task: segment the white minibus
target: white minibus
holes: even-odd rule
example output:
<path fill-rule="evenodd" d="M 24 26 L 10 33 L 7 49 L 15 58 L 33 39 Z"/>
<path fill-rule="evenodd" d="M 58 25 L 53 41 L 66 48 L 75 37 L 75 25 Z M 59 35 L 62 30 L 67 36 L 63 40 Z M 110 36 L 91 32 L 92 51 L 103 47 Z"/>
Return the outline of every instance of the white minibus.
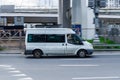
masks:
<path fill-rule="evenodd" d="M 32 55 L 37 58 L 39 58 L 45 55 L 76 55 L 83 58 L 83 57 L 90 56 L 93 52 L 93 48 L 92 44 L 88 42 L 81 39 L 80 36 L 77 35 L 72 29 L 66 28 L 29 28 L 27 29 L 26 30 L 25 47 L 25 53 L 23 54 L 28 55 Z"/>

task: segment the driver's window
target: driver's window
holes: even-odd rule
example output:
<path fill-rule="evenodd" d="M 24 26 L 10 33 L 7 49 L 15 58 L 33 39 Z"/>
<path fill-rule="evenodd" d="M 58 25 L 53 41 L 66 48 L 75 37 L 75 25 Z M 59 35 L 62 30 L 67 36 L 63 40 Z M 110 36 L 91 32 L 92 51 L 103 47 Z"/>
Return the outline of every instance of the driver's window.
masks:
<path fill-rule="evenodd" d="M 67 37 L 68 44 L 69 43 L 73 44 L 74 42 L 72 35 L 73 34 L 68 34 Z"/>
<path fill-rule="evenodd" d="M 69 34 L 68 33 L 67 38 L 68 43 L 73 44 L 81 44 L 79 38 L 74 34 Z"/>

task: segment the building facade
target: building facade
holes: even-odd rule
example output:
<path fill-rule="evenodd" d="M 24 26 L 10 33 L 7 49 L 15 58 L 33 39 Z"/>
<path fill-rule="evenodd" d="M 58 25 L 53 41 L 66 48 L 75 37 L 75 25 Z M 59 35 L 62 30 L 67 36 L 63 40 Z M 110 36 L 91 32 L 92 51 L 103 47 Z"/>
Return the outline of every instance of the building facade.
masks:
<path fill-rule="evenodd" d="M 100 8 L 99 11 L 100 15 L 99 13 L 99 24 L 98 35 L 101 36 L 107 36 L 110 38 L 112 39 L 112 37 L 110 37 L 109 36 L 116 34 L 117 35 L 116 38 L 117 38 L 116 41 L 118 42 L 119 37 L 117 36 L 119 36 L 119 32 L 117 33 L 115 33 L 115 31 L 111 32 L 113 28 L 114 28 L 118 29 L 116 31 L 120 31 L 120 0 L 106 0 L 106 7 L 104 8 Z M 88 5 L 88 0 L 73 0 L 72 4 L 73 2 L 72 9 L 73 7 L 72 18 L 72 25 L 78 24 L 81 25 L 82 37 L 85 39 L 94 39 L 95 35 L 95 27 L 94 20 L 93 22 L 94 16 L 93 9 L 89 8 Z"/>
<path fill-rule="evenodd" d="M 88 5 L 88 0 L 71 0 L 72 6 L 72 8 L 68 9 L 65 10 L 67 11 L 71 11 L 71 16 L 68 16 L 66 15 L 69 13 L 64 12 L 64 16 L 67 16 L 67 17 L 66 20 L 63 21 L 64 23 L 68 18 L 71 19 L 72 26 L 79 25 L 81 30 L 80 29 L 81 33 L 81 34 L 84 39 L 93 39 L 95 36 L 95 26 L 93 22 L 94 16 L 93 9 L 89 8 Z M 120 0 L 106 0 L 106 7 L 104 8 L 100 8 L 100 14 L 99 16 L 100 20 L 99 25 L 100 23 L 100 32 L 99 30 L 100 35 L 106 35 L 106 34 L 108 35 L 110 30 L 113 29 L 110 27 L 118 27 L 119 29 L 120 23 Z M 25 18 L 26 15 L 24 14 L 24 20 L 22 20 L 22 16 L 21 19 L 22 21 L 21 22 L 23 25 L 23 21 L 26 22 L 27 23 L 31 23 L 27 21 L 30 20 L 31 17 L 34 22 L 35 21 L 40 21 L 43 22 L 43 21 L 48 20 L 48 21 L 52 21 L 52 19 L 56 24 L 58 16 L 58 11 L 57 13 L 58 6 L 56 5 L 54 5 L 53 1 L 55 2 L 56 0 L 50 1 L 52 0 L 48 0 L 48 3 L 47 0 L 44 0 L 43 4 L 44 3 L 46 3 L 46 6 L 39 5 L 36 6 L 38 7 L 33 6 L 31 7 L 34 7 L 34 10 L 32 9 L 17 9 L 18 7 L 19 6 L 15 7 L 15 8 L 13 12 L 18 13 L 18 10 L 22 12 L 19 13 L 24 13 L 26 12 L 24 11 L 29 11 L 27 12 L 27 13 L 31 14 L 31 12 L 33 16 L 32 16 L 31 15 L 29 19 L 28 16 Z M 15 19 L 10 17 L 10 15 L 7 19 L 4 15 L 4 17 L 1 17 L 5 19 L 0 19 L 0 24 L 5 24 L 9 21 L 11 21 L 15 22 L 16 21 L 10 19 Z M 44 16 L 47 13 L 49 13 L 52 18 L 48 16 L 46 16 L 48 17 L 43 19 L 43 18 L 44 17 L 40 18 L 38 14 L 39 14 L 43 13 Z M 41 11 L 40 10 L 50 11 L 51 12 L 46 12 L 46 13 Z M 23 8 L 23 6 L 20 6 L 20 8 Z M 51 9 L 47 9 L 45 8 L 50 8 L 51 6 Z M 42 1 L 43 0 L 38 0 L 38 1 Z M 63 1 L 67 1 L 65 0 L 60 0 Z M 24 5 L 24 3 L 20 4 L 23 5 Z M 51 13 L 52 14 L 54 15 L 52 17 Z M 102 29 L 106 29 L 107 30 L 102 30 Z M 3 2 L 6 0 L 2 0 Z M 34 16 L 35 16 L 36 16 L 36 17 L 34 19 Z M 40 19 L 36 19 L 38 17 L 39 18 Z M 47 6 L 48 4 L 50 7 Z M 35 12 L 35 15 L 33 13 L 34 12 Z M 36 15 L 36 12 L 37 14 L 38 16 L 37 16 Z M 58 2 L 55 3 L 58 4 Z M 65 2 L 64 6 L 66 4 Z M 28 5 L 29 7 L 31 6 L 29 5 Z M 2 4 L 5 5 L 7 4 Z M 28 10 L 33 10 L 31 11 Z M 7 22 L 5 21 L 8 20 Z M 60 22 L 61 23 L 62 23 L 62 21 Z M 69 4 L 70 6 L 70 3 Z M 39 8 L 41 9 L 38 9 Z M 53 9 L 54 8 L 56 9 Z M 62 14 L 61 15 L 62 17 Z M 42 20 L 44 20 L 42 21 L 41 21 Z"/>
<path fill-rule="evenodd" d="M 105 8 L 100 9 L 100 16 L 99 17 L 101 21 L 100 26 L 101 24 L 100 31 L 100 35 L 104 37 L 109 38 L 111 40 L 117 42 L 115 43 L 120 43 L 120 39 L 119 41 L 120 37 L 120 0 L 105 0 L 107 1 L 106 6 Z"/>
<path fill-rule="evenodd" d="M 107 2 L 107 8 L 119 8 L 120 6 L 120 0 L 106 0 Z"/>

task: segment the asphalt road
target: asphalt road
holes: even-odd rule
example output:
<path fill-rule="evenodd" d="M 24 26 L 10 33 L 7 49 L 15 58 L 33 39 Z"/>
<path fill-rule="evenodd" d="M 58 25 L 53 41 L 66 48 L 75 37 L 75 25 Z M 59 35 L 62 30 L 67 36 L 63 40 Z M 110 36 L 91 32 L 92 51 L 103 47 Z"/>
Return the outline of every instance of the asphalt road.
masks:
<path fill-rule="evenodd" d="M 112 51 L 106 52 L 106 51 L 104 52 L 95 52 L 93 55 L 93 56 L 85 58 L 80 58 L 72 56 L 53 56 L 45 57 L 38 59 L 36 59 L 30 56 L 28 57 L 23 56 L 25 55 L 19 54 L 0 54 L 0 80 L 120 80 L 120 52 L 110 52 Z"/>

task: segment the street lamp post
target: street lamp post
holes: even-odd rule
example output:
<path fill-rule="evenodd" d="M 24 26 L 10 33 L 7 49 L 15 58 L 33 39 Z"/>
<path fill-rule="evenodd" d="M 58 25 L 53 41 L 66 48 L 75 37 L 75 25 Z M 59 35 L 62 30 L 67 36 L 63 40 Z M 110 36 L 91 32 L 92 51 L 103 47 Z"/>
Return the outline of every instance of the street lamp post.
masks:
<path fill-rule="evenodd" d="M 99 14 L 99 9 L 102 8 L 106 7 L 106 0 L 89 0 L 88 3 L 88 8 L 89 6 L 92 10 L 93 9 L 95 17 L 94 17 L 95 31 L 95 35 L 99 34 L 98 33 L 98 31 L 97 31 L 99 28 L 99 16 L 98 18 Z M 99 36 L 95 36 L 95 39 L 97 37 L 98 40 L 98 37 Z"/>
<path fill-rule="evenodd" d="M 97 30 L 99 29 L 99 17 L 98 19 L 99 13 L 99 5 L 98 4 L 99 0 L 93 0 L 95 1 L 94 8 L 93 7 L 94 11 L 95 18 L 94 18 L 95 30 L 95 34 L 98 34 Z"/>

